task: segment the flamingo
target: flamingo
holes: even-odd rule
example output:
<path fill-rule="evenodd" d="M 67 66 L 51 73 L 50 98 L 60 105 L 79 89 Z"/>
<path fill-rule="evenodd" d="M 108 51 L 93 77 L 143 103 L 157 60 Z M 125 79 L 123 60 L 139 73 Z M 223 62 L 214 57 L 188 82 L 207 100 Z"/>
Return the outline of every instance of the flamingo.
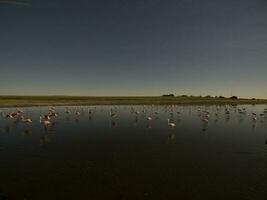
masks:
<path fill-rule="evenodd" d="M 206 118 L 202 118 L 202 122 L 207 123 L 210 121 Z"/>
<path fill-rule="evenodd" d="M 210 116 L 211 115 L 207 114 L 203 116 L 207 119 L 211 118 L 210 117 Z"/>
<path fill-rule="evenodd" d="M 55 114 L 55 111 L 50 111 L 48 114 L 49 117 L 57 117 L 58 116 L 56 112 Z"/>
<path fill-rule="evenodd" d="M 18 108 L 17 109 L 17 113 L 23 113 L 23 110 L 22 110 Z"/>
<path fill-rule="evenodd" d="M 116 112 L 114 112 L 110 111 L 110 117 L 114 118 L 115 117 L 117 116 Z"/>
<path fill-rule="evenodd" d="M 149 121 L 152 120 L 152 117 L 147 117 L 145 118 Z"/>
<path fill-rule="evenodd" d="M 43 119 L 44 118 L 46 120 L 51 120 L 51 117 L 48 115 L 44 115 Z"/>
<path fill-rule="evenodd" d="M 40 123 L 45 124 L 43 125 L 47 126 L 51 125 L 51 121 L 50 121 L 44 117 L 43 119 L 41 115 L 40 117 Z"/>
<path fill-rule="evenodd" d="M 176 125 L 175 123 L 171 122 L 170 123 L 170 119 L 168 119 L 168 126 L 173 127 L 177 126 Z"/>
<path fill-rule="evenodd" d="M 18 115 L 16 114 L 18 113 L 13 112 L 12 112 L 8 114 L 7 113 L 6 118 L 13 118 Z"/>
<path fill-rule="evenodd" d="M 23 123 L 32 123 L 32 119 L 28 118 L 27 118 L 23 120 Z"/>
<path fill-rule="evenodd" d="M 66 114 L 70 114 L 70 112 L 67 106 L 65 109 L 65 112 Z"/>
<path fill-rule="evenodd" d="M 51 107 L 50 106 L 49 111 L 54 112 L 55 112 L 55 107 Z"/>
<path fill-rule="evenodd" d="M 24 123 L 32 123 L 32 119 L 30 118 L 24 118 L 24 116 L 21 116 L 20 120 Z"/>
<path fill-rule="evenodd" d="M 139 115 L 141 113 L 138 111 L 133 112 L 137 115 Z"/>

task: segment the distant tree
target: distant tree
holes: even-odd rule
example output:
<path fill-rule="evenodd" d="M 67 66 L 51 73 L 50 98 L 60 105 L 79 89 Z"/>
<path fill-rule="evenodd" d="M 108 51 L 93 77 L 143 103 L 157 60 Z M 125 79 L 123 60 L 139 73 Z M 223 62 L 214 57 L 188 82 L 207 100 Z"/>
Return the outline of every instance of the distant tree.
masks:
<path fill-rule="evenodd" d="M 252 100 L 257 100 L 254 98 L 252 98 Z"/>
<path fill-rule="evenodd" d="M 209 95 L 205 96 L 205 98 L 212 98 L 210 97 L 212 96 Z"/>
<path fill-rule="evenodd" d="M 235 100 L 239 99 L 238 98 L 237 96 L 233 96 L 231 97 L 230 98 L 230 99 Z"/>
<path fill-rule="evenodd" d="M 222 96 L 219 96 L 220 99 L 224 99 L 226 97 Z"/>
<path fill-rule="evenodd" d="M 161 96 L 166 97 L 174 97 L 176 95 L 172 94 L 164 94 Z"/>

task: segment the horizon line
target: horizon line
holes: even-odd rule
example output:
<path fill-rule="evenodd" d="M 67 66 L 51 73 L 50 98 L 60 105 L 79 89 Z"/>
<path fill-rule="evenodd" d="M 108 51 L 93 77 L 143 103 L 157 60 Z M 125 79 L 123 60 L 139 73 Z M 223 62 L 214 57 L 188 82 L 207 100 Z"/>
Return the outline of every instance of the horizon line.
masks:
<path fill-rule="evenodd" d="M 50 95 L 46 94 L 36 95 L 18 95 L 14 94 L 10 95 L 2 94 L 1 93 L 0 98 L 3 97 L 164 97 L 164 96 L 165 95 L 169 95 L 171 94 L 154 95 Z M 169 97 L 182 97 L 182 96 L 187 97 L 194 97 L 209 98 L 207 97 L 214 98 L 220 98 L 218 97 L 229 98 L 235 96 L 239 98 L 237 99 L 256 99 L 267 100 L 267 98 L 248 97 L 244 97 L 235 95 L 226 96 L 220 95 L 194 95 L 180 94 L 182 95 L 178 95 L 170 96 Z M 167 98 L 168 96 L 165 96 Z"/>

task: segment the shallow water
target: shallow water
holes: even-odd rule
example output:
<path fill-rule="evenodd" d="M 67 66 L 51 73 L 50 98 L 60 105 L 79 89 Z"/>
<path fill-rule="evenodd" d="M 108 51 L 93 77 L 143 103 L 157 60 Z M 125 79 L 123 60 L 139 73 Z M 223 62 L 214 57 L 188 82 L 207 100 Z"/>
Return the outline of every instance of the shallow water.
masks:
<path fill-rule="evenodd" d="M 13 119 L 7 120 L 4 116 L 0 117 L 0 199 L 129 199 L 255 199 L 267 199 L 267 113 L 264 117 L 259 115 L 267 106 L 263 105 L 229 107 L 231 114 L 225 114 L 225 106 L 201 106 L 198 112 L 199 106 L 99 106 L 69 107 L 71 114 L 65 114 L 65 107 L 55 107 L 58 117 L 53 119 L 53 125 L 45 128 L 39 121 L 39 116 L 48 113 L 48 108 L 43 107 L 23 108 L 23 115 L 31 117 L 33 124 L 22 124 Z M 201 122 L 202 110 L 208 110 L 210 114 L 209 124 Z M 110 109 L 116 110 L 119 115 L 115 118 L 110 118 Z M 17 110 L 15 108 L 4 108 L 2 113 L 6 113 Z M 173 128 L 168 126 L 167 122 L 168 118 L 177 125 Z M 237 108 L 246 108 L 246 114 L 239 114 Z M 252 120 L 251 112 L 257 113 L 257 121 Z M 75 111 L 79 111 L 82 115 L 74 116 Z M 132 110 L 141 112 L 137 116 Z M 148 116 L 152 117 L 151 121 L 145 120 Z M 93 114 L 87 113 L 89 108 Z"/>

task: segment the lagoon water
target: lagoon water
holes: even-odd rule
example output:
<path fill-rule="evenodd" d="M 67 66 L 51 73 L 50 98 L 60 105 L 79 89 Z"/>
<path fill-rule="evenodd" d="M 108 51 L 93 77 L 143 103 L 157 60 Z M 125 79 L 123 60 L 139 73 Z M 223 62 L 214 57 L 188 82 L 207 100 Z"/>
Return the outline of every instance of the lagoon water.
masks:
<path fill-rule="evenodd" d="M 79 111 L 82 115 L 65 114 L 65 107 L 55 107 L 58 117 L 54 119 L 51 127 L 44 127 L 39 121 L 39 116 L 48 113 L 48 107 L 41 107 L 23 108 L 23 115 L 31 117 L 34 123 L 30 124 L 17 123 L 14 119 L 10 120 L 0 117 L 0 199 L 93 199 L 159 199 L 163 200 L 178 199 L 247 199 L 267 199 L 267 113 L 264 117 L 259 115 L 267 106 L 263 105 L 244 105 L 246 106 L 229 107 L 231 114 L 225 114 L 225 106 L 177 106 L 173 107 L 165 106 L 76 106 L 68 107 L 71 112 Z M 198 111 L 199 107 L 210 112 L 209 124 L 202 123 L 200 116 L 202 111 Z M 110 117 L 110 109 L 117 110 L 118 115 L 115 119 Z M 168 126 L 167 121 L 168 117 L 177 125 L 173 128 Z M 15 108 L 2 108 L 4 114 L 15 110 Z M 252 121 L 251 112 L 257 113 L 257 121 Z M 246 112 L 242 114 L 238 113 L 238 108 L 246 108 Z M 133 110 L 140 111 L 139 115 L 132 113 Z M 151 116 L 153 120 L 147 121 L 146 116 Z M 89 108 L 93 113 L 89 115 L 88 110 Z"/>

